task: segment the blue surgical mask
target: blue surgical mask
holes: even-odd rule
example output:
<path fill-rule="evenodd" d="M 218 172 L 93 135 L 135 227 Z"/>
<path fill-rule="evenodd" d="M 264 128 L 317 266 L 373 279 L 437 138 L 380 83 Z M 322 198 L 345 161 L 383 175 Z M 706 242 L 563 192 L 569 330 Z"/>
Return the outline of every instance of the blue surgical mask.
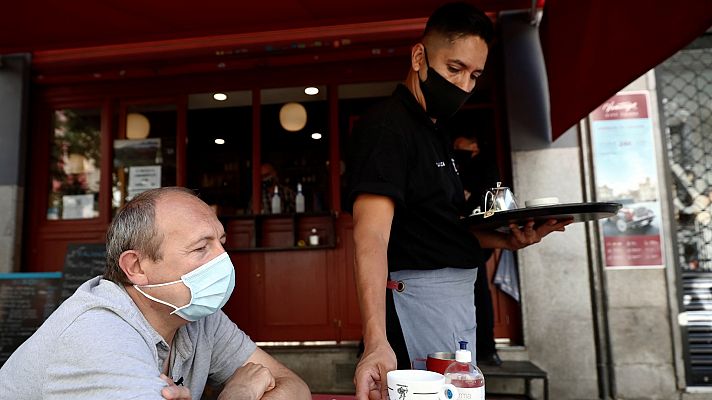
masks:
<path fill-rule="evenodd" d="M 176 314 L 189 321 L 196 321 L 209 315 L 213 314 L 223 307 L 229 298 L 235 286 L 235 270 L 228 254 L 224 252 L 205 264 L 182 276 L 180 280 L 159 284 L 141 285 L 134 285 L 134 288 L 148 298 L 159 303 L 172 307 L 174 311 L 170 314 Z M 183 282 L 191 291 L 191 299 L 186 305 L 179 307 L 145 293 L 141 288 L 161 287 Z"/>

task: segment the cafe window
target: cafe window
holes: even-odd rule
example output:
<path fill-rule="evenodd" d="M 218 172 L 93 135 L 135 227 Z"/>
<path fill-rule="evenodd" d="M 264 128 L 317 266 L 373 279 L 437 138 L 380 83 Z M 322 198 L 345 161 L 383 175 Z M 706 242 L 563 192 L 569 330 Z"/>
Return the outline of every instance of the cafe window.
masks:
<path fill-rule="evenodd" d="M 187 147 L 187 187 L 196 190 L 205 202 L 215 208 L 218 215 L 238 215 L 250 213 L 250 205 L 252 181 L 252 91 L 236 91 L 235 92 L 194 94 L 189 96 L 187 123 L 188 142 Z"/>
<path fill-rule="evenodd" d="M 265 89 L 261 90 L 260 126 L 261 136 L 261 151 L 262 203 L 260 209 L 263 214 L 280 213 L 293 213 L 296 209 L 295 198 L 300 187 L 302 192 L 305 212 L 320 212 L 330 210 L 329 181 L 329 111 L 326 86 L 297 87 Z M 274 177 L 278 182 L 277 193 L 280 197 L 279 211 L 274 213 L 271 200 L 275 193 Z"/>
<path fill-rule="evenodd" d="M 118 124 L 119 138 L 113 141 L 114 157 L 112 179 L 112 209 L 113 213 L 139 193 L 149 189 L 176 185 L 176 153 L 177 107 L 173 104 L 163 104 L 159 105 L 129 105 L 124 108 L 125 113 L 119 112 L 117 122 L 123 122 Z M 118 120 L 125 114 L 123 121 Z"/>
<path fill-rule="evenodd" d="M 101 143 L 101 109 L 61 109 L 54 111 L 53 120 L 53 129 L 50 146 L 50 170 L 49 181 L 50 189 L 46 216 L 48 220 L 54 220 L 89 219 L 98 217 L 99 211 L 98 203 L 100 179 Z"/>

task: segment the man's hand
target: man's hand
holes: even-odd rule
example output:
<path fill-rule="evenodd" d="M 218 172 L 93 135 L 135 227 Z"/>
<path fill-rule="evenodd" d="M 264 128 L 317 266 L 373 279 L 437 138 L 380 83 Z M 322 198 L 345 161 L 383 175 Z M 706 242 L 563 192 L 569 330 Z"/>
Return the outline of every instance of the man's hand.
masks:
<path fill-rule="evenodd" d="M 517 250 L 539 242 L 544 237 L 554 231 L 565 231 L 565 227 L 574 221 L 571 219 L 560 221 L 552 219 L 535 228 L 534 227 L 534 221 L 528 221 L 521 230 L 517 224 L 510 224 L 511 233 L 507 239 L 507 248 L 511 250 Z"/>
<path fill-rule="evenodd" d="M 230 379 L 228 380 L 218 398 L 220 400 L 258 400 L 267 392 L 275 388 L 275 378 L 269 369 L 262 365 L 249 362 L 237 369 Z"/>
<path fill-rule="evenodd" d="M 397 360 L 394 352 L 388 343 L 384 342 L 382 344 L 366 348 L 356 369 L 354 380 L 356 388 L 356 400 L 388 400 L 387 373 L 397 368 Z"/>
<path fill-rule="evenodd" d="M 164 399 L 175 400 L 191 400 L 191 395 L 189 389 L 186 387 L 176 385 L 171 378 L 161 373 L 160 377 L 168 386 L 161 390 L 161 394 Z"/>

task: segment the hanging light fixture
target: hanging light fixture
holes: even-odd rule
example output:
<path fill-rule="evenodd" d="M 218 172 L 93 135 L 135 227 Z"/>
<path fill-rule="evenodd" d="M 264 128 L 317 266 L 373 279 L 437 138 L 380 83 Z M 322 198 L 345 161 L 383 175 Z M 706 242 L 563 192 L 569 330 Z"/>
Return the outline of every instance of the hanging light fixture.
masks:
<path fill-rule="evenodd" d="M 129 139 L 144 139 L 149 136 L 150 128 L 150 123 L 147 117 L 142 114 L 138 113 L 127 113 L 126 128 L 126 137 Z"/>
<path fill-rule="evenodd" d="M 293 102 L 289 102 L 282 106 L 279 113 L 279 118 L 281 126 L 286 130 L 290 132 L 295 132 L 303 129 L 307 121 L 307 115 L 305 107 L 299 103 Z"/>

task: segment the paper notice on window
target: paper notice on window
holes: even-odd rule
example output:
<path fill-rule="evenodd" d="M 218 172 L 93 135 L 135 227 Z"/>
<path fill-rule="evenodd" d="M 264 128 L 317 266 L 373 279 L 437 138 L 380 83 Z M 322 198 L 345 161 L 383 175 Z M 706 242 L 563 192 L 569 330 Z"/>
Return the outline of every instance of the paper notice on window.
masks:
<path fill-rule="evenodd" d="M 135 196 L 147 190 L 161 187 L 161 168 L 160 164 L 155 166 L 135 166 L 129 167 L 128 199 L 129 200 Z"/>
<path fill-rule="evenodd" d="M 98 212 L 95 212 L 94 207 L 94 194 L 83 194 L 81 195 L 66 195 L 62 196 L 62 219 L 83 219 L 98 217 Z"/>

